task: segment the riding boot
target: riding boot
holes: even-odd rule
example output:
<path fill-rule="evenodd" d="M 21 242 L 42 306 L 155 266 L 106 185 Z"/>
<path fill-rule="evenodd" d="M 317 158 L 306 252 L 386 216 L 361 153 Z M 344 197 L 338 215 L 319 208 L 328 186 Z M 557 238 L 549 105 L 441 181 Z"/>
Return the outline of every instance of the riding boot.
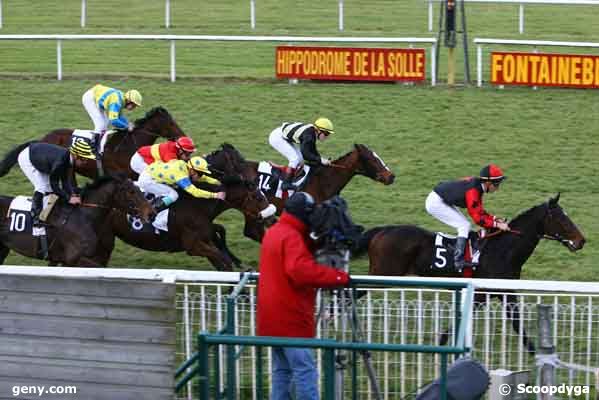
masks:
<path fill-rule="evenodd" d="M 465 249 L 467 238 L 461 237 L 457 237 L 456 239 L 454 255 L 454 267 L 457 272 L 461 273 L 464 267 L 465 263 L 464 259 L 465 253 Z"/>
<path fill-rule="evenodd" d="M 163 199 L 163 198 L 158 197 L 153 200 L 152 205 L 154 208 L 157 214 L 164 210 L 168 209 L 170 205 L 167 205 Z"/>
<path fill-rule="evenodd" d="M 296 175 L 296 169 L 294 168 L 288 167 L 287 170 L 287 174 L 283 181 L 281 185 L 281 190 L 296 190 L 296 185 L 295 187 L 294 182 Z"/>
<path fill-rule="evenodd" d="M 44 194 L 40 192 L 35 191 L 32 198 L 32 205 L 31 209 L 32 223 L 34 227 L 41 227 L 40 215 L 42 211 L 43 207 L 43 200 Z"/>

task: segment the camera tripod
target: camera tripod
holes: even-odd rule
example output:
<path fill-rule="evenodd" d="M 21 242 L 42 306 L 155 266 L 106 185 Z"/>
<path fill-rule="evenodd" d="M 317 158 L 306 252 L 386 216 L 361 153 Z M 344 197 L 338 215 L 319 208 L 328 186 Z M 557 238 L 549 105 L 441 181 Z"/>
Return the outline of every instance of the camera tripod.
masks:
<path fill-rule="evenodd" d="M 346 337 L 348 334 L 348 326 L 351 331 L 351 340 L 355 342 L 364 342 L 364 336 L 358 318 L 356 307 L 357 298 L 355 295 L 355 288 L 349 289 L 341 289 L 328 291 L 330 295 L 328 305 L 325 299 L 325 293 L 321 291 L 319 312 L 317 317 L 320 321 L 325 310 L 333 310 L 333 313 L 337 313 L 339 320 L 339 330 L 342 340 L 346 341 Z M 350 251 L 347 249 L 336 249 L 334 250 L 320 250 L 316 252 L 316 258 L 319 263 L 343 270 L 348 272 Z M 349 360 L 349 355 L 347 350 L 337 350 L 335 357 L 335 363 L 336 367 L 335 376 L 335 400 L 343 400 L 344 381 L 345 373 L 348 368 Z M 357 352 L 362 357 L 370 384 L 374 399 L 379 400 L 383 400 L 372 362 L 372 357 L 370 352 L 366 350 L 361 350 Z M 323 324 L 333 322 L 322 318 Z"/>

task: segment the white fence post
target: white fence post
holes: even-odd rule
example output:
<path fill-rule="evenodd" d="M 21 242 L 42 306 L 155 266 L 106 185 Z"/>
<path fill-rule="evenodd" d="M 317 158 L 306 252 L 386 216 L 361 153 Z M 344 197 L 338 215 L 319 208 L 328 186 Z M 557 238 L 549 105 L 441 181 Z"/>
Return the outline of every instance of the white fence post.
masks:
<path fill-rule="evenodd" d="M 81 26 L 83 29 L 86 25 L 86 0 L 82 0 L 81 3 Z"/>
<path fill-rule="evenodd" d="M 62 40 L 58 39 L 57 42 L 57 78 L 58 80 L 62 80 Z"/>
<path fill-rule="evenodd" d="M 477 86 L 480 87 L 482 86 L 482 47 L 479 43 L 479 45 L 477 45 Z"/>
<path fill-rule="evenodd" d="M 170 47 L 170 78 L 171 82 L 175 82 L 176 78 L 175 61 L 175 40 L 171 40 Z"/>
<path fill-rule="evenodd" d="M 524 30 L 524 6 L 525 5 L 521 4 L 519 6 L 519 33 L 522 34 L 523 34 Z"/>
<path fill-rule="evenodd" d="M 165 3 L 165 24 L 166 28 L 170 28 L 170 18 L 171 20 L 170 13 L 170 0 L 166 0 Z"/>
<path fill-rule="evenodd" d="M 189 304 L 190 300 L 189 293 L 189 287 L 186 283 L 184 286 L 184 295 L 183 312 L 184 326 L 185 348 L 185 359 L 188 360 L 191 356 L 191 346 L 192 342 L 191 337 L 191 326 Z M 187 389 L 187 394 L 188 400 L 192 400 L 192 386 L 191 382 L 188 382 Z"/>
<path fill-rule="evenodd" d="M 435 58 L 437 42 L 431 45 L 431 86 L 436 86 L 436 58 Z"/>
<path fill-rule="evenodd" d="M 433 0 L 429 0 L 428 5 L 428 29 L 430 33 L 433 29 Z"/>
<path fill-rule="evenodd" d="M 250 16 L 251 22 L 250 20 L 251 25 L 251 29 L 255 29 L 255 22 L 256 24 L 255 17 L 255 0 L 250 0 Z"/>
<path fill-rule="evenodd" d="M 339 7 L 338 5 L 339 13 L 339 30 L 342 31 L 344 30 L 344 24 L 343 5 L 343 0 L 339 0 Z"/>

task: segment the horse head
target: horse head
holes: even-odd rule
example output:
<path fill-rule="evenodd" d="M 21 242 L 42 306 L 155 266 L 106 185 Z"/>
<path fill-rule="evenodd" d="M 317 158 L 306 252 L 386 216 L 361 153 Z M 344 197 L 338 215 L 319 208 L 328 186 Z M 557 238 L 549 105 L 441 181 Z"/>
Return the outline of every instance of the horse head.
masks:
<path fill-rule="evenodd" d="M 98 206 L 106 208 L 113 208 L 131 215 L 137 216 L 147 223 L 156 213 L 154 208 L 145 198 L 143 194 L 131 179 L 126 178 L 119 176 L 113 176 L 107 175 L 100 178 L 88 185 L 83 190 L 82 197 L 86 198 L 86 202 L 96 202 Z"/>
<path fill-rule="evenodd" d="M 354 144 L 355 150 L 358 156 L 359 164 L 358 168 L 356 172 L 386 185 L 390 185 L 394 182 L 395 176 L 391 170 L 387 166 L 377 153 L 369 149 L 366 145 L 360 144 Z"/>
<path fill-rule="evenodd" d="M 559 204 L 560 192 L 554 197 L 549 199 L 544 205 L 546 212 L 543 222 L 543 232 L 544 238 L 557 241 L 561 243 L 571 251 L 576 251 L 582 249 L 586 241 L 584 236 L 576 225 Z"/>
<path fill-rule="evenodd" d="M 276 207 L 270 203 L 262 191 L 258 187 L 255 182 L 246 180 L 236 175 L 223 178 L 226 195 L 226 202 L 243 213 L 248 217 L 264 223 L 271 223 L 276 211 Z"/>
<path fill-rule="evenodd" d="M 169 140 L 173 140 L 185 135 L 184 133 L 170 114 L 165 108 L 160 106 L 154 108 L 147 112 L 145 116 L 135 121 L 135 127 L 141 129 L 155 133 Z"/>
<path fill-rule="evenodd" d="M 228 143 L 223 143 L 220 148 L 207 155 L 206 160 L 209 164 L 211 169 L 218 170 L 221 174 L 229 176 L 236 175 L 247 179 L 246 172 L 246 161 L 239 151 L 232 145 Z"/>

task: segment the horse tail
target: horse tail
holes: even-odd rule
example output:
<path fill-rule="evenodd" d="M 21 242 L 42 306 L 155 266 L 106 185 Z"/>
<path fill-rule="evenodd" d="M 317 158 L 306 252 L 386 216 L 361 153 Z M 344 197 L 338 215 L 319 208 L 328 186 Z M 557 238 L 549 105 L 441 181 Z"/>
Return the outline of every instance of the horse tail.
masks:
<path fill-rule="evenodd" d="M 0 178 L 6 175 L 17 162 L 20 152 L 31 144 L 38 141 L 30 141 L 19 145 L 12 149 L 4 158 L 0 163 Z"/>
<path fill-rule="evenodd" d="M 376 227 L 369 230 L 363 233 L 353 249 L 352 250 L 352 257 L 358 257 L 364 255 L 368 250 L 371 241 L 374 236 L 383 231 L 387 228 L 383 226 L 384 227 Z"/>

